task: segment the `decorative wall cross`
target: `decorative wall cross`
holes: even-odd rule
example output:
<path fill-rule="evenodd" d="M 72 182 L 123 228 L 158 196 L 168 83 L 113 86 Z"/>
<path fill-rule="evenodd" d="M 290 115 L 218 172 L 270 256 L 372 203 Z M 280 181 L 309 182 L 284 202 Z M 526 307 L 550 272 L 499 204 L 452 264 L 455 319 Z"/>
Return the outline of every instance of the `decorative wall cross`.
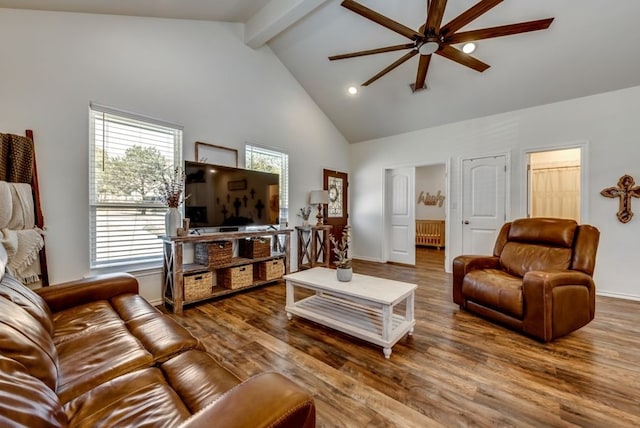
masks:
<path fill-rule="evenodd" d="M 640 197 L 640 186 L 635 186 L 635 180 L 629 175 L 623 175 L 618 182 L 618 187 L 611 187 L 603 189 L 600 193 L 604 196 L 610 198 L 619 198 L 619 210 L 616 215 L 620 222 L 627 223 L 631 220 L 634 214 L 631 209 L 631 197 Z"/>

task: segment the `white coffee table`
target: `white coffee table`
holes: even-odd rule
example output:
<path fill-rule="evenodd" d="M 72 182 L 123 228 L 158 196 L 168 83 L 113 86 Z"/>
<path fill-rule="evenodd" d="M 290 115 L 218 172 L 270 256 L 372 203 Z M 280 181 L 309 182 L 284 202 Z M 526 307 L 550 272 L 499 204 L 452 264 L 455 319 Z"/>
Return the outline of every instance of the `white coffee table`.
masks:
<path fill-rule="evenodd" d="M 322 267 L 318 267 L 283 276 L 286 281 L 286 310 L 289 321 L 295 315 L 351 335 L 382 347 L 385 358 L 389 358 L 394 345 L 406 334 L 411 335 L 415 326 L 414 311 L 415 293 L 416 285 L 408 283 L 374 277 L 354 273 L 351 282 L 341 282 L 337 280 L 335 270 Z M 315 291 L 315 294 L 295 301 L 295 288 L 302 288 Z M 406 301 L 404 314 L 394 314 L 394 307 L 402 301 Z"/>

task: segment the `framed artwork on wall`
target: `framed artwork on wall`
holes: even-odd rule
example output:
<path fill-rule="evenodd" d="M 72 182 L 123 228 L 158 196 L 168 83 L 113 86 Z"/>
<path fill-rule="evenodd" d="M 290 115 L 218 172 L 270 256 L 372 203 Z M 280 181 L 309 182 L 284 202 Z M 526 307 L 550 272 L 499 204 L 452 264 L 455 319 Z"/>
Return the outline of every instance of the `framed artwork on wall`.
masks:
<path fill-rule="evenodd" d="M 235 149 L 225 147 L 202 142 L 195 142 L 195 158 L 197 162 L 234 167 L 238 167 L 238 151 Z"/>

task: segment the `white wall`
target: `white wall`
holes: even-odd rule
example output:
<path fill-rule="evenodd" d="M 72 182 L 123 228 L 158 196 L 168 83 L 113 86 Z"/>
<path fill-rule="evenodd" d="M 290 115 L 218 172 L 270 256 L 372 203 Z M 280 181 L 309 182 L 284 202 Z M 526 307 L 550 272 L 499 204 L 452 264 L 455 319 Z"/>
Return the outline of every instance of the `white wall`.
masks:
<path fill-rule="evenodd" d="M 308 190 L 322 188 L 322 167 L 346 171 L 348 167 L 347 142 L 267 46 L 255 51 L 244 44 L 242 26 L 228 23 L 0 9 L 0 132 L 23 134 L 27 127 L 34 130 L 44 213 L 47 226 L 46 246 L 51 282 L 56 283 L 89 275 L 88 150 L 88 107 L 89 101 L 184 125 L 184 158 L 194 160 L 194 141 L 200 141 L 235 148 L 240 151 L 240 166 L 244 165 L 244 142 L 275 148 L 289 153 L 291 223 L 297 224 L 295 214 L 306 202 Z M 160 277 L 157 272 L 141 275 L 141 294 L 151 301 L 160 301 Z"/>
<path fill-rule="evenodd" d="M 601 233 L 595 276 L 597 290 L 601 294 L 640 299 L 640 284 L 635 267 L 640 249 L 640 199 L 633 199 L 632 204 L 637 214 L 630 223 L 621 224 L 616 217 L 618 201 L 605 198 L 598 193 L 604 188 L 615 185 L 621 175 L 630 174 L 640 183 L 640 145 L 638 141 L 640 126 L 637 114 L 640 109 L 640 86 L 623 90 L 431 128 L 392 137 L 355 144 L 350 146 L 352 183 L 351 188 L 354 257 L 375 260 L 382 260 L 380 232 L 383 228 L 382 208 L 383 170 L 387 168 L 403 165 L 420 165 L 438 163 L 451 159 L 451 186 L 449 195 L 451 206 L 451 232 L 447 238 L 451 254 L 447 264 L 461 251 L 461 220 L 460 163 L 462 158 L 501 153 L 510 154 L 510 199 L 508 209 L 509 218 L 524 217 L 523 191 L 525 174 L 521 165 L 525 149 L 548 148 L 583 142 L 587 142 L 587 214 L 582 221 L 598 227 Z"/>
<path fill-rule="evenodd" d="M 415 215 L 416 220 L 445 220 L 446 180 L 445 181 L 446 167 L 443 163 L 438 165 L 431 165 L 418 167 L 415 171 L 415 192 L 416 190 L 415 200 L 416 204 Z M 435 197 L 444 197 L 444 199 L 439 199 L 435 205 L 428 205 L 424 203 L 424 198 L 428 196 Z"/>

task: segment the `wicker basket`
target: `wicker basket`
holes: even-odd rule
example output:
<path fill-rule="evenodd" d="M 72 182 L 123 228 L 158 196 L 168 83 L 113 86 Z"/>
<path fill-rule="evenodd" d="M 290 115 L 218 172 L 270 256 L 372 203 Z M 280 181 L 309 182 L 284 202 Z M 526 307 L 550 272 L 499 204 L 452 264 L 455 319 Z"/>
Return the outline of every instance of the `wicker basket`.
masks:
<path fill-rule="evenodd" d="M 208 297 L 212 294 L 213 280 L 212 272 L 207 272 L 184 276 L 183 281 L 184 287 L 184 301 L 190 301 L 202 299 Z"/>
<path fill-rule="evenodd" d="M 236 289 L 249 286 L 253 283 L 253 265 L 249 264 L 240 266 L 222 269 L 218 270 L 218 284 L 229 289 Z"/>
<path fill-rule="evenodd" d="M 280 278 L 283 276 L 284 270 L 284 264 L 282 259 L 275 259 L 258 263 L 257 275 L 257 279 L 264 281 L 268 281 Z"/>
<path fill-rule="evenodd" d="M 200 264 L 209 266 L 211 268 L 232 262 L 233 250 L 231 241 L 216 241 L 214 242 L 210 242 L 196 243 L 195 248 L 195 262 Z"/>
<path fill-rule="evenodd" d="M 239 253 L 240 257 L 253 259 L 258 258 L 269 257 L 271 254 L 271 240 L 268 238 L 261 238 L 257 238 L 243 239 L 239 240 Z"/>

